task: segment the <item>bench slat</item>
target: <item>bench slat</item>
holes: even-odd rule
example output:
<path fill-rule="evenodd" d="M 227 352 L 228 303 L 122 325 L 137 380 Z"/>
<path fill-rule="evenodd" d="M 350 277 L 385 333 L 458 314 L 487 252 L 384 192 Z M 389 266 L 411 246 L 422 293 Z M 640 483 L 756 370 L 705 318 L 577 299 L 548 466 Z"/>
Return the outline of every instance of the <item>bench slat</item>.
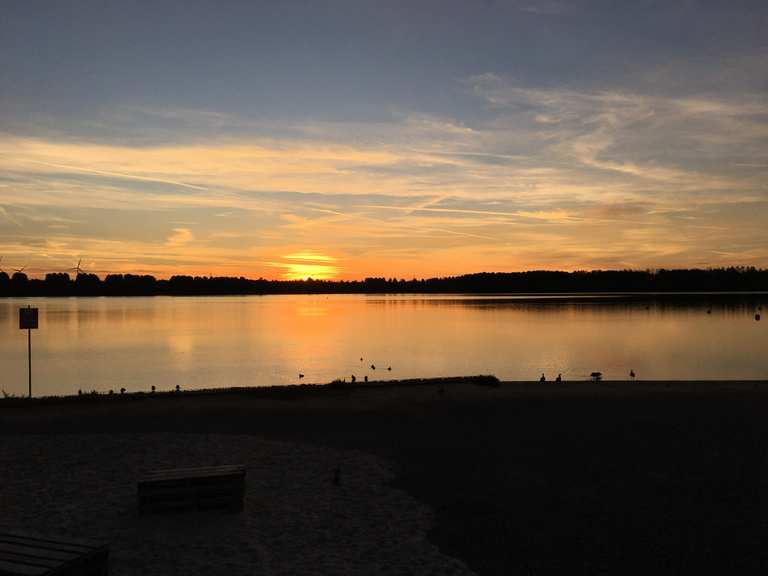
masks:
<path fill-rule="evenodd" d="M 38 547 L 34 546 L 10 543 L 0 542 L 0 554 L 5 553 L 10 553 L 18 555 L 23 555 L 35 558 L 44 558 L 56 560 L 63 562 L 76 558 L 81 555 L 76 552 L 58 550 L 54 548 L 44 547 Z"/>
<path fill-rule="evenodd" d="M 0 559 L 0 576 L 43 576 L 50 573 L 49 568 L 37 566 L 24 565 L 13 562 L 7 562 Z"/>
<path fill-rule="evenodd" d="M 140 480 L 140 482 L 153 482 L 157 481 L 198 478 L 237 477 L 246 475 L 244 467 L 211 467 L 209 468 L 177 469 L 154 471 L 146 473 Z"/>
<path fill-rule="evenodd" d="M 108 548 L 106 544 L 93 541 L 79 540 L 67 537 L 44 536 L 27 532 L 11 532 L 6 528 L 0 530 L 0 576 L 37 576 L 59 574 L 106 574 L 108 555 Z"/>
<path fill-rule="evenodd" d="M 82 551 L 95 550 L 104 547 L 106 543 L 93 540 L 75 539 L 69 537 L 55 538 L 22 531 L 15 531 L 11 532 L 0 529 L 0 541 L 5 541 L 19 543 L 29 543 L 30 545 L 51 546 L 70 549 L 74 551 Z"/>

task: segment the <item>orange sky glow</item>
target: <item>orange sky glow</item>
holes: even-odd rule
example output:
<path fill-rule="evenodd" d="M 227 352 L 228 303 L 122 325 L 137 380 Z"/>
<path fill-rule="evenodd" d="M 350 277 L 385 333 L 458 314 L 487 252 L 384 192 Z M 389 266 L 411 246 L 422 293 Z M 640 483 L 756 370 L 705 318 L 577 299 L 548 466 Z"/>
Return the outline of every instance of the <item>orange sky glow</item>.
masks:
<path fill-rule="evenodd" d="M 490 271 L 765 266 L 768 261 L 768 113 L 764 7 L 742 10 L 724 3 L 672 2 L 632 10 L 574 2 L 535 0 L 522 2 L 436 3 L 432 9 L 364 2 L 358 13 L 345 4 L 287 3 L 193 3 L 181 13 L 168 6 L 148 8 L 141 3 L 105 3 L 97 10 L 64 8 L 71 3 L 20 3 L 0 21 L 0 267 L 7 271 L 23 268 L 31 277 L 72 270 L 82 258 L 82 270 L 103 276 L 110 273 L 216 275 L 274 278 L 418 278 Z"/>

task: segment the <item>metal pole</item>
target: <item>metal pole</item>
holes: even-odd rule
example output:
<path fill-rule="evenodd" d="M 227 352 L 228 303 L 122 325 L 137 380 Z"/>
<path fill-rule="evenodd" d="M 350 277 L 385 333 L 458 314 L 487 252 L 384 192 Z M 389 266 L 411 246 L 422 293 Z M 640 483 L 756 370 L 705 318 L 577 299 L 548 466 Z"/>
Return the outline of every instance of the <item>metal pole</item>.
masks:
<path fill-rule="evenodd" d="M 28 329 L 28 374 L 29 396 L 30 400 L 32 397 L 31 374 L 32 374 L 31 365 L 31 329 Z"/>

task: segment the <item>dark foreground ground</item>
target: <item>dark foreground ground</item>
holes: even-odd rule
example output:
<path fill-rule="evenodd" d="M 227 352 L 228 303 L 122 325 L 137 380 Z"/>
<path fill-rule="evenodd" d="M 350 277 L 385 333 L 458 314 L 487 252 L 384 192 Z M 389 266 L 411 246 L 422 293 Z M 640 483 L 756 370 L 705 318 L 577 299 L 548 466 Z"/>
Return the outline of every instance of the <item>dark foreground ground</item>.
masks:
<path fill-rule="evenodd" d="M 763 573 L 768 561 L 768 382 L 625 382 L 545 384 L 504 382 L 496 388 L 464 382 L 362 388 L 332 387 L 218 393 L 35 400 L 0 400 L 0 431 L 4 434 L 143 431 L 237 432 L 365 450 L 390 459 L 398 468 L 397 484 L 435 509 L 437 522 L 430 538 L 446 553 L 461 558 L 480 574 L 598 574 Z"/>

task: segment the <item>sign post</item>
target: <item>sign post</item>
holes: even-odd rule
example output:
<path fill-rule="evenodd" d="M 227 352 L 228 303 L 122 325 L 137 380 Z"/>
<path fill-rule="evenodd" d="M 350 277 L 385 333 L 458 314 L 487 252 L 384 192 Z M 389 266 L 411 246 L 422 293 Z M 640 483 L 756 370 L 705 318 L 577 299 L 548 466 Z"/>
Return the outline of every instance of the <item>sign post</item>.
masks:
<path fill-rule="evenodd" d="M 38 329 L 38 308 L 33 308 L 29 306 L 25 308 L 19 308 L 19 328 L 28 330 L 28 380 L 29 398 L 32 398 L 31 373 L 32 375 L 31 364 L 31 330 Z"/>

